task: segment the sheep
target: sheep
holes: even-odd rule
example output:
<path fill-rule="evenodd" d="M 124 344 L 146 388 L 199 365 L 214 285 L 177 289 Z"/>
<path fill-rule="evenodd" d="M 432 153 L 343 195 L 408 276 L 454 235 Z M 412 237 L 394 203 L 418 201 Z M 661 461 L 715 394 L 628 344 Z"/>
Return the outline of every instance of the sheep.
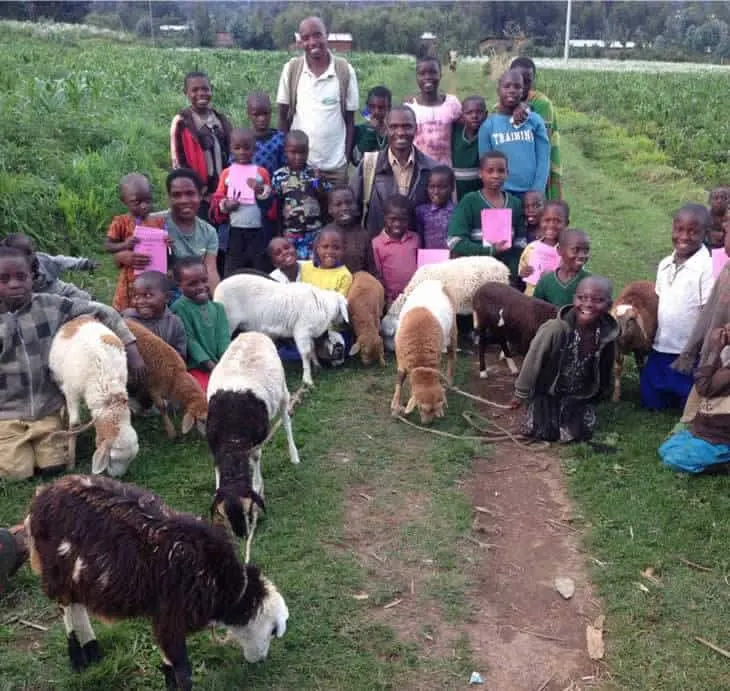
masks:
<path fill-rule="evenodd" d="M 351 349 L 349 355 L 354 357 L 359 351 L 363 365 L 367 365 L 372 361 L 377 360 L 381 366 L 385 365 L 383 341 L 379 333 L 380 321 L 384 307 L 384 289 L 381 283 L 369 273 L 364 271 L 354 273 L 352 284 L 348 292 L 348 310 L 356 340 Z"/>
<path fill-rule="evenodd" d="M 284 636 L 289 615 L 285 601 L 274 585 L 262 576 L 257 566 L 241 564 L 227 531 L 190 514 L 180 513 L 166 506 L 158 495 L 139 487 L 100 476 L 69 475 L 37 490 L 25 522 L 32 571 L 40 576 L 46 596 L 61 605 L 68 642 L 68 653 L 73 671 L 81 671 L 101 658 L 101 650 L 89 620 L 89 613 L 107 621 L 131 618 L 149 618 L 163 661 L 162 669 L 168 689 L 192 689 L 192 670 L 186 651 L 186 636 L 214 624 L 226 625 L 249 663 L 266 658 L 272 638 Z"/>
<path fill-rule="evenodd" d="M 475 293 L 472 301 L 474 325 L 479 337 L 479 358 L 480 378 L 487 379 L 487 370 L 485 359 L 488 331 L 495 337 L 500 346 L 511 374 L 516 375 L 520 372 L 512 357 L 512 350 L 521 355 L 525 355 L 539 327 L 545 322 L 557 316 L 557 307 L 545 301 L 530 297 L 518 290 L 502 283 L 488 282 L 481 286 Z"/>
<path fill-rule="evenodd" d="M 446 400 L 441 381 L 440 363 L 442 351 L 447 351 L 447 367 L 446 382 L 451 386 L 457 341 L 455 302 L 439 280 L 425 280 L 411 292 L 403 307 L 395 337 L 395 349 L 397 361 L 397 378 L 391 405 L 391 414 L 396 417 L 401 414 L 401 389 L 404 379 L 409 375 L 411 396 L 404 412 L 407 416 L 418 405 L 422 424 L 428 424 L 436 417 L 443 417 Z"/>
<path fill-rule="evenodd" d="M 621 379 L 623 372 L 624 356 L 633 352 L 638 369 L 643 368 L 646 355 L 651 351 L 657 329 L 658 297 L 653 283 L 649 281 L 635 281 L 626 285 L 613 305 L 611 313 L 619 324 L 619 335 L 617 342 L 612 401 L 619 402 L 621 394 Z"/>
<path fill-rule="evenodd" d="M 280 414 L 287 439 L 290 459 L 293 464 L 299 464 L 300 460 L 293 436 L 288 408 L 290 400 L 283 367 L 274 344 L 268 336 L 255 332 L 238 334 L 212 372 L 207 390 L 209 410 L 207 429 L 208 443 L 214 458 L 216 492 L 211 511 L 213 518 L 225 521 L 239 537 L 246 537 L 255 504 L 264 509 L 264 491 L 261 470 L 261 445 L 269 433 L 271 421 L 276 414 Z M 253 465 L 253 483 L 250 476 L 250 465 Z"/>
<path fill-rule="evenodd" d="M 127 393 L 127 363 L 125 350 L 121 341 L 111 330 L 90 316 L 80 316 L 64 324 L 53 339 L 49 353 L 49 370 L 65 397 L 69 423 L 69 457 L 67 467 L 72 470 L 75 465 L 76 435 L 93 425 L 96 431 L 96 449 L 92 458 L 92 473 L 99 474 L 106 471 L 115 478 L 123 475 L 139 451 L 137 434 L 132 426 Z M 78 428 L 80 418 L 80 403 L 82 398 L 91 414 L 91 423 Z"/>
<path fill-rule="evenodd" d="M 187 371 L 183 360 L 174 348 L 133 319 L 126 319 L 125 323 L 136 338 L 138 348 L 147 368 L 147 376 L 141 387 L 150 397 L 161 413 L 166 432 L 169 438 L 173 438 L 177 435 L 174 426 L 167 412 L 167 401 L 179 402 L 185 409 L 181 428 L 182 434 L 187 434 L 195 424 L 201 434 L 205 434 L 205 424 L 207 417 L 207 402 L 205 394 L 198 383 Z"/>
<path fill-rule="evenodd" d="M 381 323 L 381 330 L 387 349 L 393 350 L 393 337 L 396 331 L 399 316 L 407 298 L 417 285 L 426 280 L 432 279 L 439 280 L 454 298 L 457 314 L 467 315 L 472 313 L 472 298 L 477 289 L 487 281 L 499 282 L 507 284 L 509 280 L 509 270 L 507 266 L 493 257 L 472 256 L 453 259 L 442 263 L 424 265 L 417 270 L 400 296 L 393 302 Z"/>
<path fill-rule="evenodd" d="M 349 322 L 346 298 L 339 293 L 302 283 L 281 284 L 256 275 L 238 274 L 225 279 L 216 288 L 213 300 L 223 303 L 232 335 L 236 330 L 249 331 L 259 331 L 273 338 L 293 338 L 301 357 L 303 369 L 303 384 L 310 387 L 314 386 L 311 373 L 311 365 L 319 366 L 314 346 L 314 339 L 324 334 L 332 323 Z"/>

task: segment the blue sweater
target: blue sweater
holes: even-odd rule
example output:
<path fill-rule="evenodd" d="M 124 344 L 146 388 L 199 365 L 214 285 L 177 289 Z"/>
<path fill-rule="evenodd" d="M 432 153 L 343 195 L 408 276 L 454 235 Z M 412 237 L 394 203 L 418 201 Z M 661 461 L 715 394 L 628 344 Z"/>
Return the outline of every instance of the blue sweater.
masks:
<path fill-rule="evenodd" d="M 516 129 L 510 122 L 510 116 L 497 113 L 490 115 L 480 128 L 478 136 L 478 146 L 480 159 L 487 151 L 496 150 L 503 152 L 508 158 L 508 176 L 503 187 L 506 191 L 520 194 L 530 190 L 542 190 L 546 188 L 550 165 L 550 145 L 544 119 L 532 111 L 524 123 Z"/>

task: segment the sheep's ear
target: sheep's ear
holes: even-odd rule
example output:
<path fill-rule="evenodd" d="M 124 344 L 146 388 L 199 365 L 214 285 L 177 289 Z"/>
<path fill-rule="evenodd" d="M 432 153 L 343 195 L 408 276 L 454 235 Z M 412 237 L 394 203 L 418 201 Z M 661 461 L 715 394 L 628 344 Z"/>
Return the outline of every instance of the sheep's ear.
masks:
<path fill-rule="evenodd" d="M 92 474 L 100 474 L 108 469 L 111 458 L 111 452 L 112 442 L 109 440 L 105 440 L 95 451 L 92 458 Z"/>
<path fill-rule="evenodd" d="M 361 349 L 361 347 L 359 341 L 356 341 L 352 346 L 349 352 L 349 357 L 353 357 L 359 353 Z"/>
<path fill-rule="evenodd" d="M 413 412 L 413 411 L 416 407 L 417 403 L 415 397 L 411 396 L 406 406 L 404 414 L 408 415 Z"/>
<path fill-rule="evenodd" d="M 190 413 L 186 412 L 183 417 L 181 429 L 182 434 L 185 435 L 189 433 L 195 424 L 195 420 L 194 416 Z"/>

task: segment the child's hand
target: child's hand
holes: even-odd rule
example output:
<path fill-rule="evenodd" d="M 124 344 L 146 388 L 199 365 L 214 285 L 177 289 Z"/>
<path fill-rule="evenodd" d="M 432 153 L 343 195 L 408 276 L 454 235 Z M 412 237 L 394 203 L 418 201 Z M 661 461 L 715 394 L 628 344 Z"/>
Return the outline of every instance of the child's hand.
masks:
<path fill-rule="evenodd" d="M 228 213 L 235 210 L 239 208 L 240 204 L 239 200 L 234 198 L 225 198 L 222 204 L 224 213 Z"/>
<path fill-rule="evenodd" d="M 527 118 L 529 113 L 527 108 L 525 104 L 521 102 L 513 112 L 512 119 L 515 125 L 521 125 Z"/>
<path fill-rule="evenodd" d="M 495 253 L 498 254 L 504 253 L 509 248 L 510 244 L 507 240 L 503 240 L 493 245 Z"/>
<path fill-rule="evenodd" d="M 143 381 L 147 373 L 146 365 L 139 351 L 135 342 L 133 342 L 126 345 L 125 349 L 126 349 L 128 368 L 129 373 L 133 381 L 138 382 Z"/>
<path fill-rule="evenodd" d="M 133 250 L 136 244 L 140 243 L 140 238 L 136 236 L 132 236 L 123 242 L 121 246 L 123 250 Z"/>
<path fill-rule="evenodd" d="M 93 274 L 97 268 L 101 265 L 99 261 L 93 260 L 89 260 L 88 267 L 87 271 L 91 274 Z"/>
<path fill-rule="evenodd" d="M 718 351 L 728 345 L 728 334 L 725 327 L 718 327 L 720 328 L 713 329 L 710 334 L 710 344 L 713 350 Z"/>
<path fill-rule="evenodd" d="M 165 244 L 168 249 L 173 250 L 174 248 L 174 242 L 172 238 L 168 235 L 166 235 L 164 239 Z"/>
<path fill-rule="evenodd" d="M 519 275 L 522 279 L 523 278 L 530 276 L 534 271 L 534 267 L 530 265 L 526 265 L 519 269 Z"/>
<path fill-rule="evenodd" d="M 264 192 L 265 189 L 263 183 L 256 178 L 249 178 L 247 181 L 248 186 L 253 189 L 256 196 L 261 196 Z"/>
<path fill-rule="evenodd" d="M 511 400 L 509 404 L 508 404 L 510 408 L 514 410 L 518 409 L 522 406 L 523 400 L 515 396 L 511 399 Z"/>
<path fill-rule="evenodd" d="M 132 253 L 131 258 L 131 265 L 133 269 L 138 270 L 145 269 L 151 261 L 151 257 L 147 255 L 143 254 L 136 253 Z"/>

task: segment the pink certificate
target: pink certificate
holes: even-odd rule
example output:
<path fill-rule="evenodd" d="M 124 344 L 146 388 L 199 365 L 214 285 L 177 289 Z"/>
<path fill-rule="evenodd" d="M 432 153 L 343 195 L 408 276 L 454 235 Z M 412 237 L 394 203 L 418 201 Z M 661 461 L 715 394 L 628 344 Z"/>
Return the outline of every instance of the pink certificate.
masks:
<path fill-rule="evenodd" d="M 712 257 L 713 273 L 713 278 L 717 278 L 730 258 L 727 255 L 724 249 L 725 248 L 713 249 L 711 253 Z"/>
<path fill-rule="evenodd" d="M 167 237 L 167 232 L 163 229 L 138 225 L 135 227 L 134 236 L 140 239 L 134 248 L 134 252 L 138 254 L 142 254 L 150 257 L 150 263 L 143 269 L 135 269 L 134 273 L 137 275 L 146 271 L 158 271 L 163 273 L 167 273 L 167 246 L 165 241 Z"/>
<path fill-rule="evenodd" d="M 511 247 L 512 243 L 512 210 L 508 208 L 500 209 L 483 209 L 481 212 L 481 221 L 482 237 L 484 245 L 494 245 L 501 242 L 507 241 L 507 248 Z"/>
<path fill-rule="evenodd" d="M 248 179 L 257 179 L 257 166 L 253 165 L 234 164 L 230 166 L 228 181 L 227 197 L 238 200 L 241 204 L 252 204 L 256 203 L 254 190 L 248 184 Z"/>
<path fill-rule="evenodd" d="M 418 249 L 417 264 L 418 268 L 428 264 L 435 264 L 445 262 L 450 259 L 450 251 L 447 249 Z"/>
<path fill-rule="evenodd" d="M 559 263 L 559 256 L 556 248 L 541 242 L 535 242 L 527 264 L 533 268 L 532 274 L 524 278 L 525 282 L 531 285 L 536 285 L 542 275 L 556 269 Z"/>

